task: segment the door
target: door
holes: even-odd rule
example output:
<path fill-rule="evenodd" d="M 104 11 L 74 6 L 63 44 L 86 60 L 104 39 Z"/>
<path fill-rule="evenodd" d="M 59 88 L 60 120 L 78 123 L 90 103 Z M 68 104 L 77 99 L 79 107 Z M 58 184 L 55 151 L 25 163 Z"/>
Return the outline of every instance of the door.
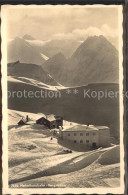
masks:
<path fill-rule="evenodd" d="M 94 148 L 96 148 L 96 143 L 94 141 L 92 144 L 93 149 Z"/>

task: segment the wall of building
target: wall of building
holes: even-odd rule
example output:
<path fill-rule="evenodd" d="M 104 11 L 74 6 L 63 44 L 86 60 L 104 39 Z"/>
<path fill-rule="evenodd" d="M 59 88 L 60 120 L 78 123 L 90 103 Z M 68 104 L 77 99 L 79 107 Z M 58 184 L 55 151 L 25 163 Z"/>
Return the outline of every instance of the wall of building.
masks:
<path fill-rule="evenodd" d="M 103 130 L 99 130 L 99 142 L 100 146 L 106 147 L 110 145 L 110 130 L 108 129 L 101 129 Z"/>
<path fill-rule="evenodd" d="M 94 130 L 95 131 L 85 131 L 87 132 L 80 131 L 74 132 L 76 131 L 72 132 L 74 131 L 67 132 L 69 131 L 64 131 L 62 132 L 62 136 L 64 140 L 68 140 L 73 142 L 76 141 L 76 143 L 86 144 L 86 145 L 91 147 L 93 143 L 96 143 L 96 146 L 99 146 L 99 132 Z"/>
<path fill-rule="evenodd" d="M 110 145 L 110 130 L 108 129 L 101 129 L 103 130 L 99 130 L 95 131 L 97 130 L 85 131 L 87 132 L 83 131 L 60 131 L 60 137 L 64 140 L 68 140 L 74 143 L 76 143 L 73 141 L 77 141 L 75 142 L 78 143 L 84 144 L 90 147 L 94 146 L 94 143 L 96 147 L 106 147 Z"/>

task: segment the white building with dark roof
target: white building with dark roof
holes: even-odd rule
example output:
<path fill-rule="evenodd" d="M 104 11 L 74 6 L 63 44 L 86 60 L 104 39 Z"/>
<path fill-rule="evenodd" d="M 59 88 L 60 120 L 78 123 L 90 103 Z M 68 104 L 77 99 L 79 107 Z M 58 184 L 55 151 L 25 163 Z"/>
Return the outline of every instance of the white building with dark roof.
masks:
<path fill-rule="evenodd" d="M 89 147 L 94 147 L 92 148 L 99 147 L 106 147 L 110 145 L 110 129 L 108 127 L 104 126 L 96 126 L 92 125 L 86 126 L 88 125 L 83 125 L 77 124 L 79 125 L 63 127 L 63 128 L 64 129 L 60 128 L 59 135 L 61 139 L 73 142 L 73 143 L 77 143 L 84 144 Z"/>

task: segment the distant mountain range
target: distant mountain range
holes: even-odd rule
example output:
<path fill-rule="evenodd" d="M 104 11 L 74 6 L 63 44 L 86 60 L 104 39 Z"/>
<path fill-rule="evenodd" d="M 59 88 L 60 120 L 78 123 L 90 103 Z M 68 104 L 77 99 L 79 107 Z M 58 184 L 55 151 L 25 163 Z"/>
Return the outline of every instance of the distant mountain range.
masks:
<path fill-rule="evenodd" d="M 61 84 L 61 85 L 69 87 L 74 86 L 79 86 L 86 85 L 90 83 L 119 83 L 119 71 L 118 52 L 114 46 L 103 36 L 96 36 L 90 37 L 81 44 L 76 41 L 76 43 L 71 40 L 67 42 L 66 40 L 64 44 L 64 42 L 59 40 L 45 41 L 40 41 L 35 39 L 29 35 L 24 35 L 23 39 L 18 37 L 8 43 L 8 62 L 12 62 L 19 61 L 25 64 L 34 64 L 41 65 L 45 71 L 53 77 L 56 81 L 56 82 Z M 66 58 L 62 51 L 60 51 L 65 49 L 68 52 L 71 48 L 72 57 Z M 77 46 L 77 49 L 73 52 L 73 50 Z M 72 44 L 72 50 L 71 47 L 71 42 Z M 60 53 L 55 53 L 58 52 Z M 31 73 L 31 68 L 30 71 Z"/>
<path fill-rule="evenodd" d="M 20 62 L 25 63 L 40 64 L 41 66 L 45 60 L 39 52 L 33 47 L 24 39 L 22 38 L 16 37 L 16 38 L 8 43 L 8 47 L 7 58 L 8 62 L 14 62 L 19 60 Z"/>
<path fill-rule="evenodd" d="M 41 49 L 41 52 L 45 54 L 46 56 L 51 57 L 52 57 L 58 53 L 63 53 L 63 55 L 67 58 L 71 57 L 71 56 L 78 47 L 80 46 L 81 42 L 76 40 L 50 40 L 52 41 L 47 41 L 43 46 Z"/>
<path fill-rule="evenodd" d="M 30 36 L 26 35 L 22 38 L 17 38 L 8 43 L 8 60 L 14 63 L 8 63 L 8 74 L 11 78 L 8 82 L 8 91 L 22 91 L 26 90 L 35 92 L 42 88 L 46 90 L 47 94 L 51 90 L 61 92 L 61 98 L 53 98 L 48 97 L 43 99 L 41 98 L 36 98 L 30 99 L 25 97 L 21 98 L 16 97 L 8 99 L 8 108 L 15 110 L 19 110 L 29 112 L 53 113 L 54 114 L 63 116 L 67 120 L 84 124 L 88 123 L 98 125 L 105 125 L 110 127 L 111 135 L 119 137 L 119 98 L 107 98 L 103 97 L 100 101 L 96 98 L 90 97 L 84 98 L 84 90 L 97 91 L 95 92 L 107 90 L 115 92 L 119 90 L 119 71 L 118 52 L 112 44 L 103 36 L 98 36 L 90 37 L 82 43 L 71 47 L 66 46 L 67 42 L 60 47 L 58 44 L 58 51 L 54 46 L 61 41 L 43 41 L 35 40 Z M 64 53 L 61 49 L 65 45 L 67 52 L 71 49 L 69 56 L 66 58 Z M 67 89 L 71 90 L 71 93 L 67 94 Z M 74 90 L 78 91 L 78 94 L 73 94 Z M 42 83 L 44 83 L 51 85 L 48 87 Z M 62 86 L 68 86 L 66 88 Z"/>
<path fill-rule="evenodd" d="M 65 40 L 59 40 L 59 39 L 43 41 L 34 39 L 34 38 L 29 35 L 24 35 L 23 38 L 24 39 L 33 47 L 40 53 L 45 53 L 43 54 L 49 57 L 52 57 L 58 53 L 63 53 L 66 58 L 72 57 L 71 56 L 78 47 L 79 45 L 80 47 L 81 42 L 73 39 Z"/>
<path fill-rule="evenodd" d="M 67 58 L 70 57 L 77 48 L 81 43 L 81 42 L 73 40 L 51 40 L 43 41 L 34 39 L 31 35 L 27 35 L 27 34 L 22 37 L 17 37 L 14 39 L 8 42 L 8 63 L 17 61 L 18 60 L 23 63 L 28 63 L 39 64 L 39 65 L 43 64 L 44 61 L 50 57 L 54 56 L 55 55 L 60 52 L 62 52 Z M 44 57 L 43 56 L 43 55 L 47 57 L 46 58 Z"/>
<path fill-rule="evenodd" d="M 45 70 L 47 70 L 55 79 L 57 81 L 63 85 L 66 86 L 78 86 L 85 85 L 91 83 L 118 83 L 119 79 L 119 67 L 118 56 L 118 52 L 115 48 L 105 37 L 101 36 L 93 36 L 95 37 L 90 37 L 83 43 L 79 46 L 73 54 L 68 60 L 60 53 L 56 55 L 44 62 L 43 66 Z"/>

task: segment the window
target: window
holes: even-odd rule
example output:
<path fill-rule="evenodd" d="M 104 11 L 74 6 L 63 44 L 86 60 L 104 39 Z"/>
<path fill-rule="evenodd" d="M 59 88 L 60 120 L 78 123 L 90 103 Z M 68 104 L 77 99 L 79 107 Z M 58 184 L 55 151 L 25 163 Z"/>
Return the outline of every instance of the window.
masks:
<path fill-rule="evenodd" d="M 76 139 L 75 141 L 74 139 L 74 143 L 77 143 Z"/>
<path fill-rule="evenodd" d="M 70 136 L 70 133 L 68 133 L 68 136 Z"/>
<path fill-rule="evenodd" d="M 80 143 L 83 143 L 83 140 L 80 140 Z"/>
<path fill-rule="evenodd" d="M 93 133 L 93 136 L 97 135 L 95 134 L 97 133 Z"/>
<path fill-rule="evenodd" d="M 86 133 L 86 136 L 89 136 L 89 133 Z"/>
<path fill-rule="evenodd" d="M 89 143 L 89 140 L 86 140 L 86 143 Z"/>
<path fill-rule="evenodd" d="M 80 133 L 80 136 L 83 136 L 83 133 Z"/>
<path fill-rule="evenodd" d="M 75 136 L 78 134 L 74 133 L 74 137 Z"/>

